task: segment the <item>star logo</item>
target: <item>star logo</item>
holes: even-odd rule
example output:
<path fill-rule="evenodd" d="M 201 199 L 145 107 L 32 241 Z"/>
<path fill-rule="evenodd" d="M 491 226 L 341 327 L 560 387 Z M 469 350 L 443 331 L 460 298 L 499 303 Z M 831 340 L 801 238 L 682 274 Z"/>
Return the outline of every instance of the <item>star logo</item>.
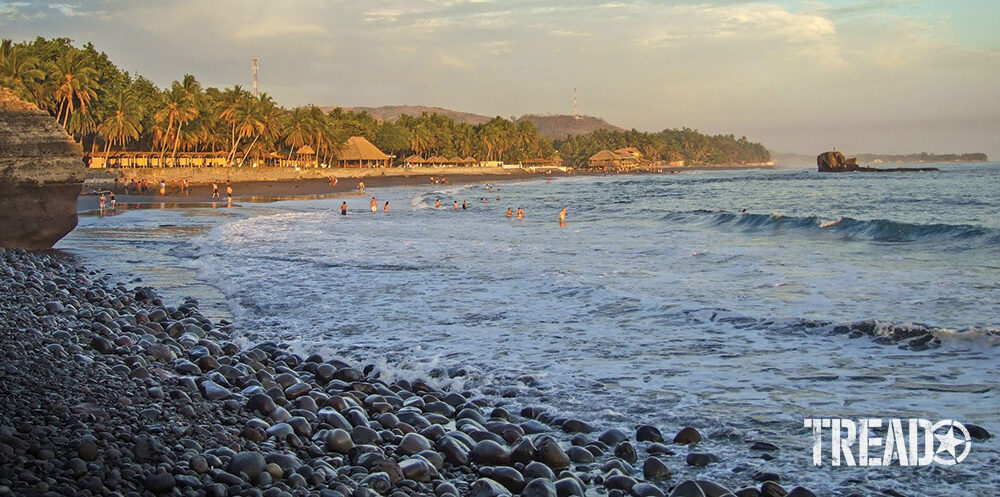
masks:
<path fill-rule="evenodd" d="M 952 420 L 943 420 L 934 424 L 931 431 L 939 444 L 935 452 L 934 461 L 939 464 L 947 466 L 954 465 L 965 459 L 971 450 L 971 436 L 966 428 L 962 423 Z M 938 433 L 943 428 L 947 428 L 947 432 L 943 435 Z M 956 428 L 962 437 L 955 437 Z M 955 451 L 961 446 L 961 451 Z"/>

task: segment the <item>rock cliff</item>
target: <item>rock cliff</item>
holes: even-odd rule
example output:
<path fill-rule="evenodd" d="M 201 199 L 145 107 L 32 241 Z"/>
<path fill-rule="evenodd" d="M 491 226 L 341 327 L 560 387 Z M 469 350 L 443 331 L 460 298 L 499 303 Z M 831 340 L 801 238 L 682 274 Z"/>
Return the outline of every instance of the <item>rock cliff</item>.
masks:
<path fill-rule="evenodd" d="M 77 199 L 81 190 L 85 172 L 81 149 L 50 115 L 27 102 L 20 100 L 13 91 L 0 86 L 0 246 L 11 248 L 40 249 L 49 248 L 77 225 Z"/>

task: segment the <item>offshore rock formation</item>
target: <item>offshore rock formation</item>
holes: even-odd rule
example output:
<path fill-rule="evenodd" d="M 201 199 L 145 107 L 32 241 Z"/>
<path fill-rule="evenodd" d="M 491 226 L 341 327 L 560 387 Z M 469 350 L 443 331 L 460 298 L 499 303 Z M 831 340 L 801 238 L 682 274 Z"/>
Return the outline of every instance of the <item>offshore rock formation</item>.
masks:
<path fill-rule="evenodd" d="M 819 154 L 817 157 L 818 172 L 916 172 L 937 171 L 940 169 L 934 167 L 916 168 L 898 168 L 882 169 L 858 166 L 856 158 L 846 158 L 841 152 L 830 151 Z"/>
<path fill-rule="evenodd" d="M 81 190 L 86 168 L 82 160 L 82 150 L 49 114 L 18 98 L 13 91 L 0 86 L 0 247 L 38 249 L 49 248 L 77 225 L 77 199 Z"/>
<path fill-rule="evenodd" d="M 857 171 L 860 169 L 855 158 L 847 159 L 841 152 L 831 151 L 820 153 L 817 157 L 818 172 L 836 172 Z"/>

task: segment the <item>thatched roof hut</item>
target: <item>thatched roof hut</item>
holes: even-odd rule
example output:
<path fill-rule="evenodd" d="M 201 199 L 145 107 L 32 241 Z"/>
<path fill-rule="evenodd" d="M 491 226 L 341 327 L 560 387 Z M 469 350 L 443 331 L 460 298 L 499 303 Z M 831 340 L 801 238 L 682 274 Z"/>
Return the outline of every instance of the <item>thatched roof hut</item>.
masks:
<path fill-rule="evenodd" d="M 470 165 L 476 165 L 480 162 L 478 160 L 470 156 L 467 156 L 463 161 L 465 164 Z"/>
<path fill-rule="evenodd" d="M 588 159 L 589 166 L 595 168 L 612 168 L 621 166 L 622 162 L 622 156 L 606 149 L 604 149 L 595 154 Z"/>
<path fill-rule="evenodd" d="M 307 144 L 301 147 L 296 151 L 296 155 L 315 155 L 315 151 Z"/>
<path fill-rule="evenodd" d="M 363 137 L 353 136 L 348 139 L 346 144 L 338 150 L 336 156 L 339 167 L 388 167 L 389 163 L 389 156 L 385 154 Z"/>
<path fill-rule="evenodd" d="M 464 159 L 458 156 L 451 158 L 448 162 L 454 165 L 460 165 L 464 164 Z"/>
<path fill-rule="evenodd" d="M 406 164 L 413 165 L 424 164 L 428 161 L 418 155 L 414 154 L 405 159 L 404 162 Z"/>

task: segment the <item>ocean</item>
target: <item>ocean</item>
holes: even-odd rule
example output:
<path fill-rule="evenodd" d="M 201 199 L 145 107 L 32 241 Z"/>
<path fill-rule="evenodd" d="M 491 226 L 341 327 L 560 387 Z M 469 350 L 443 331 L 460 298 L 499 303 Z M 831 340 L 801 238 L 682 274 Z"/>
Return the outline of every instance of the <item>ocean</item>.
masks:
<path fill-rule="evenodd" d="M 513 408 L 534 406 L 631 432 L 638 423 L 650 423 L 671 434 L 689 424 L 708 436 L 697 450 L 718 454 L 723 462 L 703 468 L 686 467 L 683 450 L 668 463 L 678 477 L 704 478 L 739 486 L 756 470 L 778 472 L 784 484 L 805 486 L 818 494 L 869 494 L 889 488 L 907 495 L 996 495 L 1000 446 L 996 438 L 973 442 L 967 458 L 954 466 L 900 467 L 853 467 L 812 464 L 812 431 L 804 426 L 805 418 L 916 418 L 974 423 L 1000 434 L 1000 163 L 941 165 L 936 173 L 821 174 L 811 170 L 740 170 L 656 175 L 584 176 L 483 185 L 400 187 L 374 190 L 380 213 L 368 212 L 368 195 L 244 204 L 229 209 L 205 207 L 136 209 L 109 216 L 82 215 L 79 227 L 56 245 L 125 283 L 155 286 L 170 304 L 194 295 L 210 317 L 229 319 L 241 341 L 281 340 L 304 354 L 318 352 L 376 365 L 384 378 L 430 377 L 437 386 L 476 393 Z M 927 330 L 936 337 L 926 350 L 880 339 L 901 328 Z M 747 450 L 748 441 L 776 443 L 781 449 L 770 462 Z M 505 218 L 507 208 L 525 210 L 524 220 Z M 560 227 L 556 212 L 567 207 L 567 224 Z M 454 200 L 468 202 L 468 210 L 450 208 Z M 341 217 L 339 206 L 346 199 L 351 212 Z"/>

